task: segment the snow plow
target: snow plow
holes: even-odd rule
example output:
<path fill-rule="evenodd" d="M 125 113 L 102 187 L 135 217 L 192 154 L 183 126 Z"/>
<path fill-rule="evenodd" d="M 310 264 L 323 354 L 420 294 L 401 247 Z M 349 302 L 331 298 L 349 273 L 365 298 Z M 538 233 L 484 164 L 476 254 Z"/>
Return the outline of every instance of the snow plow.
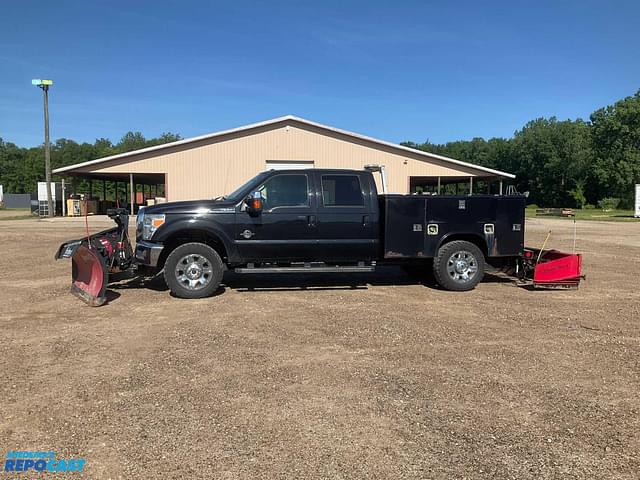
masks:
<path fill-rule="evenodd" d="M 80 239 L 67 242 L 61 245 L 55 255 L 55 259 L 72 258 L 72 276 L 71 293 L 91 306 L 100 306 L 107 302 L 106 292 L 110 274 L 125 271 L 133 265 L 133 255 L 130 241 L 128 235 L 128 215 L 126 209 L 110 209 L 106 214 L 116 222 L 116 227 Z"/>

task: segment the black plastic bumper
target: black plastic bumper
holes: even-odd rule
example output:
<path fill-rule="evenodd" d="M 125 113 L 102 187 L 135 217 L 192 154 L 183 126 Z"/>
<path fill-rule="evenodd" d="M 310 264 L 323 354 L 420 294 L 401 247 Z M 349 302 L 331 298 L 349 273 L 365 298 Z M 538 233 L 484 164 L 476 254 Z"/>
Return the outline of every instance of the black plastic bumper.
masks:
<path fill-rule="evenodd" d="M 158 244 L 142 240 L 136 244 L 135 253 L 135 259 L 138 264 L 153 267 L 157 267 L 159 259 L 164 247 L 163 245 Z"/>

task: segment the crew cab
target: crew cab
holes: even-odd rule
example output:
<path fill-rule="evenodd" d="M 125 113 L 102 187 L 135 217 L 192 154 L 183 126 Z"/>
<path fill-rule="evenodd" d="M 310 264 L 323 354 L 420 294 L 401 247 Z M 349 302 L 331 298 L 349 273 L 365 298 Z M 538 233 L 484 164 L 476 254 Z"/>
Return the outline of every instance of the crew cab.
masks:
<path fill-rule="evenodd" d="M 437 282 L 445 289 L 460 291 L 473 289 L 483 278 L 486 263 L 497 265 L 521 255 L 524 245 L 524 219 L 525 197 L 521 195 L 467 195 L 463 196 L 379 194 L 373 173 L 384 169 L 374 167 L 364 170 L 313 169 L 303 170 L 271 170 L 259 174 L 231 193 L 211 200 L 174 202 L 141 208 L 136 221 L 135 263 L 153 271 L 164 271 L 164 279 L 174 295 L 184 298 L 202 298 L 210 295 L 219 287 L 225 268 L 243 274 L 321 272 L 369 272 L 381 265 L 394 264 L 417 270 L 432 268 Z"/>

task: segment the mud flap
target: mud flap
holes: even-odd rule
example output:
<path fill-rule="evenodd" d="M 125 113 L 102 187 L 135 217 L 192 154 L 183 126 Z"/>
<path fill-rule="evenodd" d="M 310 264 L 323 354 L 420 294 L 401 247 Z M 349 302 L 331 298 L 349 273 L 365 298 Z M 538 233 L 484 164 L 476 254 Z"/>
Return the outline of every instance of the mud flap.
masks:
<path fill-rule="evenodd" d="M 108 283 L 108 267 L 106 263 L 106 259 L 93 244 L 90 249 L 88 244 L 85 240 L 71 242 L 61 245 L 56 255 L 56 259 L 67 258 L 71 258 L 72 262 L 72 276 L 71 293 L 82 300 L 90 306 L 101 306 L 107 302 L 106 291 Z"/>

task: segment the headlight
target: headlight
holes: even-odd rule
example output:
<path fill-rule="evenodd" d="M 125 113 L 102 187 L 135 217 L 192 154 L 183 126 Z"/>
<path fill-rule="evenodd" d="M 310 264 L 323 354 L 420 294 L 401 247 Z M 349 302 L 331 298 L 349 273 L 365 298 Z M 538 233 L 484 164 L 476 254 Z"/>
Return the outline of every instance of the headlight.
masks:
<path fill-rule="evenodd" d="M 153 235 L 159 227 L 165 223 L 165 214 L 149 214 L 143 215 L 142 222 L 142 240 L 150 240 Z"/>
<path fill-rule="evenodd" d="M 141 207 L 138 212 L 136 219 L 136 236 L 137 238 L 141 238 L 143 230 L 144 211 L 144 207 Z"/>

